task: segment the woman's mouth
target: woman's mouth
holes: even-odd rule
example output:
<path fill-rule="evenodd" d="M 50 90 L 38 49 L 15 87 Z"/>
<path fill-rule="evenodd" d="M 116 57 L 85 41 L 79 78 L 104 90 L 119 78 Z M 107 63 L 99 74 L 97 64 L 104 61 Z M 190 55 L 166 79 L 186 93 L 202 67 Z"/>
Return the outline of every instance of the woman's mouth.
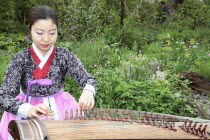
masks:
<path fill-rule="evenodd" d="M 46 48 L 50 46 L 50 44 L 42 44 L 42 46 Z"/>

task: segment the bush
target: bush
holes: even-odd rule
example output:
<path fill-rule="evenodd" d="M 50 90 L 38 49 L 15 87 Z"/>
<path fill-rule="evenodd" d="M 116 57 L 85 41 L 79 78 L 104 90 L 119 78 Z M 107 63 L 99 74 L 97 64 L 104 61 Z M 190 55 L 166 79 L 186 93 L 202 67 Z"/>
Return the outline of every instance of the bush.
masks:
<path fill-rule="evenodd" d="M 24 37 L 23 35 L 19 34 L 9 34 L 4 33 L 0 34 L 0 49 L 5 50 L 16 52 L 17 52 L 24 48 L 29 46 L 30 44 L 31 46 L 31 42 L 28 37 Z"/>
<path fill-rule="evenodd" d="M 78 45 L 67 47 L 78 55 L 84 63 L 88 69 L 89 72 L 96 77 L 98 83 L 96 100 L 96 107 L 103 108 L 112 108 L 129 109 L 147 111 L 169 114 L 189 116 L 196 117 L 196 112 L 194 108 L 189 105 L 185 99 L 181 97 L 181 94 L 189 94 L 190 92 L 187 86 L 188 83 L 185 81 L 181 81 L 179 76 L 170 71 L 161 73 L 164 75 L 158 77 L 158 73 L 155 71 L 150 69 L 148 63 L 153 60 L 144 55 L 136 55 L 135 51 L 130 51 L 127 49 L 123 49 L 121 48 L 118 52 L 118 45 L 116 45 L 109 47 L 101 42 L 101 40 L 96 40 L 96 42 L 86 41 Z M 81 93 L 81 90 L 75 82 L 75 81 L 68 77 L 65 86 L 65 90 L 69 91 L 72 95 L 78 99 Z M 106 59 L 103 58 L 102 54 L 106 54 Z M 151 78 L 154 73 L 155 77 Z M 99 58 L 102 57 L 103 59 Z"/>

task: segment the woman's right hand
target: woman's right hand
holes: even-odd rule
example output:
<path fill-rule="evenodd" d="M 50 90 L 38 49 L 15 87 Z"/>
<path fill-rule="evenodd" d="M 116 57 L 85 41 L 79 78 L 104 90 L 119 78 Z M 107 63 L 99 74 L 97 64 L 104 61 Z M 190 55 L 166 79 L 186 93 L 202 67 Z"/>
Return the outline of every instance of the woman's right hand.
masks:
<path fill-rule="evenodd" d="M 51 116 L 52 114 L 53 113 L 49 113 L 49 107 L 44 104 L 39 104 L 35 106 L 29 111 L 28 116 L 28 118 L 39 117 L 37 116 L 42 115 Z"/>

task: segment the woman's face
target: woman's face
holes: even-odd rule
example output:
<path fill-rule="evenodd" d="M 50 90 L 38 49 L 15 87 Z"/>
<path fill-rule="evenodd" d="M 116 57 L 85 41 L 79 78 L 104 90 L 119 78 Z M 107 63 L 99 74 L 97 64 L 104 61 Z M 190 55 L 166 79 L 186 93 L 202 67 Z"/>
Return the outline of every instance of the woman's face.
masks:
<path fill-rule="evenodd" d="M 55 23 L 50 19 L 48 18 L 49 19 L 44 19 L 38 20 L 32 25 L 31 29 L 31 33 L 32 39 L 34 43 L 42 54 L 44 56 L 49 50 L 56 42 L 57 38 L 57 27 Z"/>

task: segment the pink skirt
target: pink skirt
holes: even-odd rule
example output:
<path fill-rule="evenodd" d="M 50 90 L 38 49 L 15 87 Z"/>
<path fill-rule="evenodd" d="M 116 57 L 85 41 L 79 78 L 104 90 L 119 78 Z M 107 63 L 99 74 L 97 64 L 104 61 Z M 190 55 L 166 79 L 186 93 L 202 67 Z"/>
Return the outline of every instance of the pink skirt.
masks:
<path fill-rule="evenodd" d="M 64 120 L 65 118 L 65 112 L 66 110 L 75 109 L 79 109 L 78 104 L 74 98 L 68 93 L 67 92 L 63 92 L 63 93 L 56 95 L 54 97 L 55 102 L 59 117 L 60 120 Z M 0 140 L 8 140 L 9 133 L 8 130 L 8 125 L 11 120 L 15 120 L 19 118 L 18 116 L 11 114 L 5 111 L 4 112 L 2 118 L 0 122 Z M 35 106 L 36 105 L 43 103 L 43 99 L 41 98 L 33 98 L 32 96 L 30 103 L 31 104 Z M 21 101 L 24 101 L 25 97 L 19 94 L 16 98 Z M 42 120 L 48 120 L 48 117 L 41 115 L 38 118 Z"/>

